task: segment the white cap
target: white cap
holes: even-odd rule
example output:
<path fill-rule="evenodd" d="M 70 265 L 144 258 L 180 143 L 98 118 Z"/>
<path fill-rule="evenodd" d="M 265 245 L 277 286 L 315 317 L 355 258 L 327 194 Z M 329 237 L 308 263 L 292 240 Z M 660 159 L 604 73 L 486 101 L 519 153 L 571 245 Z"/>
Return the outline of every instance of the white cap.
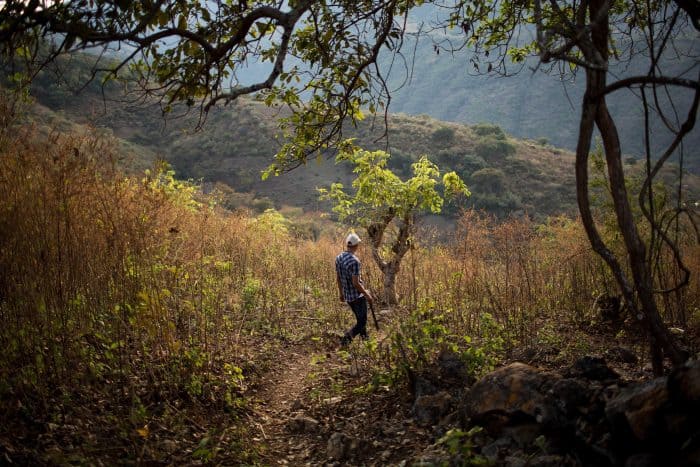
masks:
<path fill-rule="evenodd" d="M 361 240 L 360 239 L 358 235 L 354 233 L 351 233 L 347 236 L 346 241 L 346 245 L 349 246 L 355 246 L 359 244 Z"/>

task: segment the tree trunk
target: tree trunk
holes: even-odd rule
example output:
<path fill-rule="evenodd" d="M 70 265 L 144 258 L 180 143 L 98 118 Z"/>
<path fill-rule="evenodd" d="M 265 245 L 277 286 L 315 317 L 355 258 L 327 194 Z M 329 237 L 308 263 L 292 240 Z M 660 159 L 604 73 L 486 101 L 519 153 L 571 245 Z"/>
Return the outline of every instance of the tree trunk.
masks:
<path fill-rule="evenodd" d="M 390 257 L 387 261 L 382 255 L 381 250 L 384 233 L 389 224 L 393 219 L 393 213 L 390 216 L 386 216 L 381 222 L 370 225 L 367 229 L 367 233 L 371 240 L 372 252 L 373 258 L 383 274 L 383 288 L 382 299 L 384 304 L 390 305 L 394 305 L 398 304 L 398 298 L 395 288 L 395 283 L 396 277 L 400 269 L 400 264 L 407 251 L 410 249 L 410 236 L 412 232 L 414 223 L 414 215 L 408 215 L 401 219 L 397 236 L 392 244 Z"/>
<path fill-rule="evenodd" d="M 628 303 L 636 315 L 636 304 L 638 299 L 650 333 L 651 353 L 655 371 L 661 370 L 656 347 L 657 342 L 676 365 L 682 363 L 685 358 L 660 317 L 652 291 L 652 277 L 650 267 L 645 257 L 645 246 L 638 233 L 627 194 L 621 160 L 621 153 L 617 129 L 607 109 L 603 93 L 606 83 L 606 71 L 608 60 L 609 17 L 605 0 L 593 0 L 589 3 L 593 49 L 589 51 L 587 59 L 598 66 L 586 69 L 586 85 L 576 155 L 576 169 L 577 199 L 584 226 L 593 248 L 609 265 Z M 588 194 L 588 158 L 594 124 L 599 128 L 603 142 L 615 212 L 628 254 L 634 283 L 633 289 L 620 264 L 611 251 L 606 247 L 595 226 L 590 209 Z"/>
<path fill-rule="evenodd" d="M 395 282 L 396 276 L 398 272 L 398 264 L 394 263 L 388 263 L 386 268 L 382 271 L 384 276 L 383 279 L 383 302 L 388 305 L 395 305 L 398 303 L 398 299 L 395 288 Z"/>
<path fill-rule="evenodd" d="M 629 258 L 629 262 L 635 286 L 643 314 L 651 333 L 652 337 L 650 344 L 654 346 L 656 341 L 675 365 L 682 364 L 685 360 L 683 353 L 661 318 L 653 292 L 653 281 L 650 264 L 646 256 L 646 247 L 640 236 L 634 219 L 625 184 L 618 133 L 615 125 L 607 109 L 604 99 L 601 99 L 596 116 L 596 124 L 601 134 L 605 152 L 612 195 L 619 227 L 623 237 Z M 662 365 L 658 360 L 659 352 L 652 348 L 653 365 L 656 371 L 662 371 Z"/>

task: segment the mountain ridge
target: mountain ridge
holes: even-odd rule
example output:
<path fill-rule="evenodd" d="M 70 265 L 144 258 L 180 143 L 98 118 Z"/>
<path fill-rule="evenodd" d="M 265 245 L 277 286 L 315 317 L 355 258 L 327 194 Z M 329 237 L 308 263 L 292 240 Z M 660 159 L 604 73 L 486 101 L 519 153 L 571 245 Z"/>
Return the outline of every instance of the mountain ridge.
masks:
<path fill-rule="evenodd" d="M 136 155 L 134 165 L 141 169 L 158 157 L 171 163 L 179 177 L 200 180 L 206 184 L 224 183 L 238 192 L 248 192 L 254 197 L 267 200 L 259 206 L 295 205 L 310 211 L 327 211 L 329 206 L 319 201 L 316 188 L 338 181 L 348 186 L 353 179 L 350 166 L 335 164 L 325 156 L 268 181 L 261 181 L 260 173 L 268 166 L 281 143 L 276 119 L 281 111 L 251 99 L 241 99 L 231 105 L 212 109 L 201 131 L 193 131 L 198 122 L 197 115 L 165 120 L 158 104 L 154 102 L 138 105 L 128 102 L 117 85 L 109 84 L 106 89 L 94 83 L 84 87 L 80 93 L 72 92 L 70 82 L 77 83 L 85 74 L 81 60 L 73 61 L 70 72 L 61 75 L 63 81 L 57 81 L 55 75 L 47 71 L 40 73 L 31 91 L 37 102 L 66 119 L 77 123 L 94 125 L 124 141 L 123 145 Z M 359 145 L 370 150 L 382 149 L 391 153 L 390 166 L 401 175 L 408 175 L 409 164 L 425 153 L 444 170 L 456 170 L 471 188 L 473 195 L 462 207 L 473 207 L 486 210 L 500 217 L 525 213 L 541 218 L 562 214 L 576 215 L 573 153 L 550 146 L 545 140 L 517 140 L 492 123 L 470 125 L 436 120 L 426 115 L 413 116 L 396 112 L 388 116 L 387 139 L 381 139 L 385 129 L 370 118 L 353 128 L 348 128 L 347 136 L 356 137 Z M 448 211 L 455 213 L 459 208 L 453 205 Z"/>

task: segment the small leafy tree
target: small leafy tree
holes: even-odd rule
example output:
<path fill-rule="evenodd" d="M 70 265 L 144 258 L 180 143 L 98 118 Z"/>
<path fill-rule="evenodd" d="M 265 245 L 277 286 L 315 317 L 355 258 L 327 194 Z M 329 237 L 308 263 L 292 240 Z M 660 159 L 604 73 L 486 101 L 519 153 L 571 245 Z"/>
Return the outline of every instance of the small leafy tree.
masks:
<path fill-rule="evenodd" d="M 438 167 L 424 156 L 412 165 L 413 178 L 403 181 L 386 166 L 391 155 L 383 151 L 357 151 L 341 153 L 337 161 L 348 161 L 353 164 L 356 177 L 352 184 L 354 194 L 348 194 L 341 183 L 333 183 L 329 190 L 319 189 L 321 199 L 332 200 L 335 204 L 333 211 L 337 213 L 340 220 L 364 227 L 370 240 L 373 258 L 383 273 L 383 300 L 389 304 L 397 304 L 395 281 L 402 259 L 410 247 L 415 227 L 416 215 L 422 211 L 440 212 L 444 202 L 443 196 L 437 189 L 439 184 L 444 185 L 444 197 L 456 197 L 459 193 L 469 197 L 470 192 L 459 176 L 454 172 L 445 173 L 441 179 Z"/>

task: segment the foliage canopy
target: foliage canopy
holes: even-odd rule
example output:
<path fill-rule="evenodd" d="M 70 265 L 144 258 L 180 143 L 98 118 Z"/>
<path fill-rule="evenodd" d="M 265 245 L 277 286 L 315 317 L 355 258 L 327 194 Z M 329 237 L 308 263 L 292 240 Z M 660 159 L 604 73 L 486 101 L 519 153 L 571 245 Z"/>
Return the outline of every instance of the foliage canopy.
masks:
<path fill-rule="evenodd" d="M 412 164 L 413 177 L 403 181 L 386 166 L 391 155 L 383 151 L 369 151 L 359 150 L 351 153 L 345 153 L 338 156 L 338 161 L 348 161 L 355 165 L 353 172 L 357 174 L 352 184 L 354 195 L 347 193 L 341 183 L 331 184 L 330 190 L 319 189 L 323 199 L 329 199 L 335 202 L 334 210 L 338 215 L 340 220 L 354 222 L 365 227 L 390 214 L 401 219 L 412 216 L 422 211 L 436 213 L 441 211 L 445 199 L 437 189 L 440 182 L 444 187 L 444 196 L 451 197 L 462 193 L 468 197 L 470 193 L 465 184 L 455 172 L 447 172 L 441 178 L 439 168 L 425 156 Z"/>

